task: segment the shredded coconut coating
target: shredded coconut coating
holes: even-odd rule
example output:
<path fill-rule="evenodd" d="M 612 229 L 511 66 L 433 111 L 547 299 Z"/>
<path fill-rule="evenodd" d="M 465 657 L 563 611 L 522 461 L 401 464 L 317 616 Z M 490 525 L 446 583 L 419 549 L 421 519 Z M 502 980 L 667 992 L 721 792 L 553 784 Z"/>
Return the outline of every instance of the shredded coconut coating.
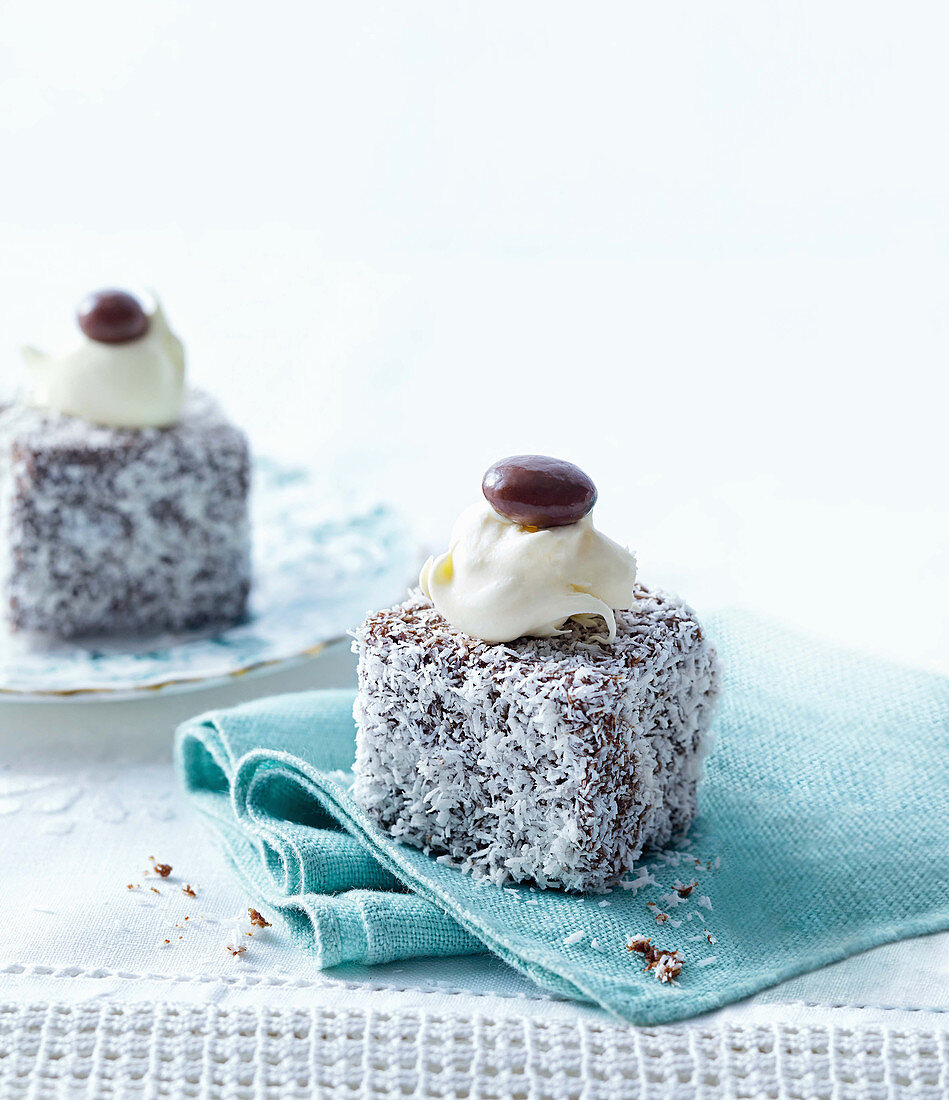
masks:
<path fill-rule="evenodd" d="M 354 711 L 357 727 L 355 798 L 391 835 L 476 875 L 501 883 L 516 882 L 588 892 L 605 891 L 632 869 L 646 845 L 662 846 L 695 815 L 698 782 L 718 688 L 718 661 L 691 609 L 674 597 L 636 585 L 632 609 L 617 612 L 617 638 L 610 645 L 599 640 L 599 625 L 573 625 L 567 635 L 551 638 L 525 638 L 503 645 L 487 644 L 453 629 L 419 592 L 397 607 L 371 614 L 356 632 L 354 649 L 359 655 L 359 689 Z"/>
<path fill-rule="evenodd" d="M 25 406 L 10 407 L 0 415 L 0 575 L 5 613 L 13 629 L 48 632 L 64 638 L 87 633 L 149 632 L 189 629 L 242 617 L 250 586 L 250 536 L 247 504 L 251 462 L 246 438 L 205 394 L 191 393 L 180 421 L 171 427 L 129 430 L 94 426 L 79 419 Z"/>

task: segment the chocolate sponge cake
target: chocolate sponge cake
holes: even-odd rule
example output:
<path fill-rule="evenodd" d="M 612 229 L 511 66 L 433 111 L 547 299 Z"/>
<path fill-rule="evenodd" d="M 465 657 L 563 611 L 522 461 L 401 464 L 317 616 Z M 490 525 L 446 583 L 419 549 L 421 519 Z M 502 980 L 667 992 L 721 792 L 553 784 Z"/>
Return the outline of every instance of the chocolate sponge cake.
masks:
<path fill-rule="evenodd" d="M 243 432 L 228 422 L 209 396 L 191 392 L 177 423 L 161 428 L 128 429 L 98 426 L 48 410 L 25 407 L 8 409 L 0 419 L 0 547 L 6 617 L 15 629 L 45 631 L 64 637 L 87 633 L 148 632 L 197 628 L 243 615 L 251 582 L 247 501 L 250 477 L 249 449 Z"/>
<path fill-rule="evenodd" d="M 419 593 L 397 607 L 370 615 L 356 633 L 359 669 L 355 798 L 394 836 L 496 882 L 523 882 L 595 892 L 616 883 L 634 864 L 646 845 L 661 845 L 694 818 L 699 777 L 717 692 L 717 658 L 691 610 L 679 600 L 636 584 L 630 609 L 616 611 L 616 639 L 606 644 L 591 625 L 572 624 L 564 635 L 491 645 L 458 631 Z"/>
<path fill-rule="evenodd" d="M 186 387 L 184 350 L 156 300 L 150 313 L 136 297 L 118 289 L 90 294 L 76 316 L 81 335 L 78 345 L 60 356 L 24 348 L 31 385 L 0 416 L 0 607 L 9 627 L 59 636 L 176 631 L 236 620 L 244 614 L 251 580 L 248 505 L 250 458 L 245 434 L 227 420 L 211 397 Z"/>
<path fill-rule="evenodd" d="M 360 680 L 354 711 L 357 727 L 354 797 L 390 834 L 478 877 L 574 891 L 600 892 L 622 880 L 648 845 L 659 846 L 692 821 L 718 686 L 717 657 L 690 608 L 680 600 L 637 583 L 635 555 L 597 530 L 591 516 L 598 494 L 592 479 L 571 463 L 541 455 L 517 455 L 494 464 L 482 479 L 483 500 L 466 508 L 453 527 L 448 550 L 424 563 L 418 592 L 396 607 L 369 615 L 355 634 Z"/>

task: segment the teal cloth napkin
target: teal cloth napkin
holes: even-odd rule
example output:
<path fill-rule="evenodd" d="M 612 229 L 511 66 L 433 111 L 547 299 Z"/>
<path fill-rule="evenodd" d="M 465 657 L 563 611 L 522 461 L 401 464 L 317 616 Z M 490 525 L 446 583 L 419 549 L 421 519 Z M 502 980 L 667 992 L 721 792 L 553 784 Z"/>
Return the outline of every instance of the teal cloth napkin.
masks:
<path fill-rule="evenodd" d="M 214 829 L 250 894 L 279 912 L 295 937 L 324 967 L 490 950 L 550 992 L 597 1003 L 631 1023 L 650 1024 L 680 1019 L 738 1000 L 772 984 L 881 943 L 949 927 L 949 679 L 847 654 L 770 626 L 748 616 L 730 614 L 709 621 L 725 670 L 723 698 L 695 825 L 677 847 L 644 859 L 630 887 L 599 897 L 487 884 L 392 840 L 361 812 L 350 797 L 354 731 L 351 692 L 319 692 L 265 699 L 191 720 L 177 732 L 177 761 L 186 791 Z M 625 943 L 632 935 L 646 935 L 660 948 L 679 948 L 686 960 L 675 985 L 660 984 Z M 683 900 L 673 886 L 698 882 Z"/>

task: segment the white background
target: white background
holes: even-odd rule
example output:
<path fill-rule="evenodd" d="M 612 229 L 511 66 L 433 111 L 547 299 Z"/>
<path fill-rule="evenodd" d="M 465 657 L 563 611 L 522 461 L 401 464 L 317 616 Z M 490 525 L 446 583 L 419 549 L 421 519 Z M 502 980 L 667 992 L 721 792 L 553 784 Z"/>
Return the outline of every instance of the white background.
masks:
<path fill-rule="evenodd" d="M 425 540 L 444 542 L 453 516 L 476 495 L 484 466 L 504 453 L 541 450 L 577 460 L 600 485 L 599 525 L 638 550 L 642 577 L 679 589 L 702 609 L 735 602 L 843 641 L 911 662 L 949 669 L 945 466 L 947 317 L 947 17 L 942 5 L 701 3 L 255 3 L 5 0 L 0 35 L 0 264 L 4 382 L 16 384 L 18 342 L 58 343 L 86 289 L 111 283 L 155 286 L 189 350 L 192 379 L 219 392 L 261 449 L 361 477 L 411 511 Z"/>

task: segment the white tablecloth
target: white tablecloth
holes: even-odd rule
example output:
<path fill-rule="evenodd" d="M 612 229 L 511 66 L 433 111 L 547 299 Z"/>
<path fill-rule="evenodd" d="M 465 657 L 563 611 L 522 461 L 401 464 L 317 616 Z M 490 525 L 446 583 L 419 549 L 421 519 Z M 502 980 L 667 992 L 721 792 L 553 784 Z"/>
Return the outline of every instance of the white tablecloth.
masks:
<path fill-rule="evenodd" d="M 0 928 L 0 1096 L 112 1095 L 273 1097 L 308 1096 L 319 1085 L 359 1096 L 618 1096 L 945 1097 L 949 1087 L 949 934 L 891 945 L 790 982 L 715 1014 L 670 1027 L 623 1027 L 597 1009 L 551 998 L 490 957 L 421 961 L 322 973 L 290 944 L 279 925 L 262 930 L 236 924 L 250 903 L 177 791 L 170 761 L 170 734 L 176 723 L 194 712 L 259 694 L 352 682 L 352 657 L 338 649 L 304 667 L 203 692 L 126 702 L 3 705 L 0 780 Z M 174 867 L 168 879 L 147 874 L 150 857 Z M 240 942 L 248 949 L 237 958 L 226 949 Z"/>

